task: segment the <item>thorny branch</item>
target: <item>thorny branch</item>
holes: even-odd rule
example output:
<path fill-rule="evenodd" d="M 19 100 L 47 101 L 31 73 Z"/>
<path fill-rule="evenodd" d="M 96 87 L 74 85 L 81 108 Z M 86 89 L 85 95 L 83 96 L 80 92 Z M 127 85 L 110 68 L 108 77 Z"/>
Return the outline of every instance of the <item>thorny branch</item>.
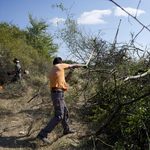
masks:
<path fill-rule="evenodd" d="M 133 38 L 135 39 L 132 39 L 131 44 L 132 45 L 139 34 L 143 31 L 144 27 L 136 34 L 137 35 Z"/>

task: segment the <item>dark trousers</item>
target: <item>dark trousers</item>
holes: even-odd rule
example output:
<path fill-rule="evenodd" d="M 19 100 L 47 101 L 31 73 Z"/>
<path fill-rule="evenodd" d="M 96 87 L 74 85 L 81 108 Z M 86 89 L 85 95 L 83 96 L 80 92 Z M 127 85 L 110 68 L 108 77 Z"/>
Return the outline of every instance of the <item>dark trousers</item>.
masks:
<path fill-rule="evenodd" d="M 22 82 L 21 77 L 21 73 L 15 75 L 14 76 L 11 81 L 12 82 L 14 82 L 18 80 L 19 78 L 21 84 Z"/>
<path fill-rule="evenodd" d="M 66 132 L 70 130 L 70 127 L 68 122 L 69 120 L 69 114 L 68 109 L 65 103 L 64 98 L 64 92 L 60 91 L 55 92 L 57 91 L 53 92 L 51 92 L 51 98 L 53 102 L 54 110 L 54 116 L 50 121 L 45 128 L 41 130 L 39 134 L 45 137 L 47 137 L 47 134 L 51 132 L 55 127 L 55 126 L 61 122 L 62 125 L 64 129 L 64 132 Z"/>

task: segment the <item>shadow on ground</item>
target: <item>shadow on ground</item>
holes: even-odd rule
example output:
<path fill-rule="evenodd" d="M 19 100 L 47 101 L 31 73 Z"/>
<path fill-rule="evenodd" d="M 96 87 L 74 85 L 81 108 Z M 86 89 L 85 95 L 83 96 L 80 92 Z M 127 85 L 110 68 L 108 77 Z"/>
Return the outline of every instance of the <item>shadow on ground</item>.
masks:
<path fill-rule="evenodd" d="M 8 137 L 0 137 L 0 147 L 7 148 L 34 148 L 32 146 L 32 142 L 35 141 L 35 138 L 31 138 L 23 139 L 21 139 L 27 137 L 25 136 L 20 136 L 18 137 L 14 136 L 10 136 Z"/>

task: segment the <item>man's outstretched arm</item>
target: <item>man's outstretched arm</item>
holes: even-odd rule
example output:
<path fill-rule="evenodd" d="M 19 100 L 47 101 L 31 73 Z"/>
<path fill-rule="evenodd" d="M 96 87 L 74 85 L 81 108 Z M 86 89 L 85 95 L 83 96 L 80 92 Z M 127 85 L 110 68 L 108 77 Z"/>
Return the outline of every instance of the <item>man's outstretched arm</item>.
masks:
<path fill-rule="evenodd" d="M 70 78 L 74 70 L 74 68 L 78 68 L 83 67 L 84 68 L 88 68 L 88 66 L 87 65 L 77 64 L 69 64 L 68 69 L 71 69 L 67 76 L 66 75 L 65 80 L 67 83 Z"/>
<path fill-rule="evenodd" d="M 84 68 L 88 68 L 88 66 L 87 65 L 79 64 L 69 64 L 68 69 L 71 68 L 78 68 L 83 67 Z"/>

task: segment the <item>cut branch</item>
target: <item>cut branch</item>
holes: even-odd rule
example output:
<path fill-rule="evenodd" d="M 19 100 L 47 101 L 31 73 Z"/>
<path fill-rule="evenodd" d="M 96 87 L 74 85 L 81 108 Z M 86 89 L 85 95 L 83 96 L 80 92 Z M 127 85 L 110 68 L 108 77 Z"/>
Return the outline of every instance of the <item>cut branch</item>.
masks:
<path fill-rule="evenodd" d="M 125 79 L 124 81 L 126 81 L 130 79 L 135 79 L 146 76 L 146 75 L 150 74 L 150 68 L 148 71 L 142 74 L 134 76 L 130 76 Z"/>

